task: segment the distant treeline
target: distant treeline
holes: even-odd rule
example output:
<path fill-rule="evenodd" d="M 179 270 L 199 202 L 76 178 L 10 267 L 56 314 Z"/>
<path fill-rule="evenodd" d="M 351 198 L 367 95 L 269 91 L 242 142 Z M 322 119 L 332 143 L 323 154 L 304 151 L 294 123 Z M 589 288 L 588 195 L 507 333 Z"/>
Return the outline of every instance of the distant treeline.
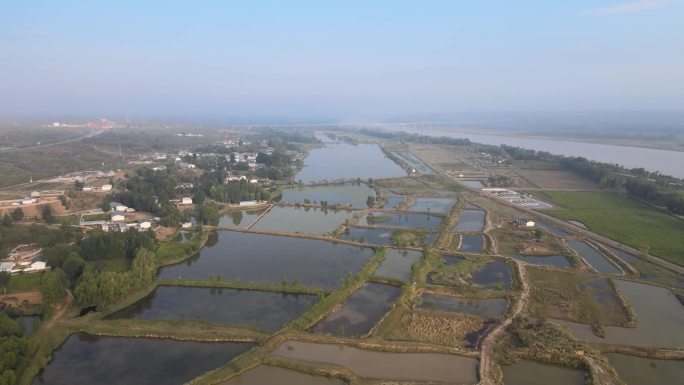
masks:
<path fill-rule="evenodd" d="M 618 165 L 592 161 L 582 157 L 570 157 L 516 147 L 502 145 L 501 147 L 513 160 L 539 160 L 557 163 L 563 169 L 587 178 L 599 184 L 603 187 L 614 188 L 623 188 L 631 195 L 658 206 L 665 207 L 674 214 L 684 214 L 684 188 L 682 180 L 671 176 L 663 175 L 657 172 L 649 172 L 642 168 L 628 169 Z"/>
<path fill-rule="evenodd" d="M 472 142 L 466 138 L 455 138 L 443 136 L 439 137 L 418 134 L 401 131 L 397 132 L 389 131 L 384 131 L 365 129 L 361 129 L 358 133 L 365 135 L 390 140 L 394 140 L 411 143 L 430 144 L 439 144 L 463 146 L 469 146 Z"/>

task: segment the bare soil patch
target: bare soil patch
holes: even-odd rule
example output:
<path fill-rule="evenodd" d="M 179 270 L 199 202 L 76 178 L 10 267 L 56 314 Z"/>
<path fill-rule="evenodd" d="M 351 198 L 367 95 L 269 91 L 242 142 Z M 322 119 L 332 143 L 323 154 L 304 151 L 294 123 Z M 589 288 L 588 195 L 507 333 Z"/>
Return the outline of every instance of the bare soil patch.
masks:
<path fill-rule="evenodd" d="M 540 170 L 522 169 L 517 172 L 522 176 L 527 179 L 532 183 L 540 188 L 547 189 L 590 190 L 588 191 L 600 190 L 599 185 L 590 180 L 577 175 L 571 172 L 562 170 Z"/>
<path fill-rule="evenodd" d="M 12 294 L 4 295 L 0 297 L 0 302 L 8 306 L 13 307 L 21 307 L 23 303 L 34 304 L 42 304 L 42 296 L 40 292 L 25 292 L 23 293 L 16 293 Z"/>

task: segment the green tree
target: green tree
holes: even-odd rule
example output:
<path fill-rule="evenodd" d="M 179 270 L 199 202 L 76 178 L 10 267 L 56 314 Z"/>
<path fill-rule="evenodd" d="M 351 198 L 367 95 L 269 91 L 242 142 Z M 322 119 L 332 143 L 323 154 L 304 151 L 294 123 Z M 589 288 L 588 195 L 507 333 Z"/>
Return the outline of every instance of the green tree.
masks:
<path fill-rule="evenodd" d="M 86 264 L 84 260 L 76 253 L 71 253 L 68 257 L 63 264 L 62 268 L 67 277 L 70 281 L 73 286 L 76 283 L 80 277 L 84 269 Z"/>
<path fill-rule="evenodd" d="M 55 221 L 54 215 L 53 215 L 51 207 L 48 205 L 44 205 L 42 211 L 42 219 L 47 223 L 54 223 Z"/>
<path fill-rule="evenodd" d="M 4 226 L 8 227 L 12 225 L 13 221 L 12 217 L 9 214 L 5 213 L 4 217 L 3 215 L 2 222 L 3 226 Z M 22 210 L 22 214 L 23 216 L 23 212 Z"/>
<path fill-rule="evenodd" d="M 371 196 L 368 196 L 367 199 L 367 205 L 369 208 L 373 206 L 375 202 L 375 197 Z"/>
<path fill-rule="evenodd" d="M 7 294 L 7 288 L 9 284 L 11 277 L 11 276 L 8 272 L 4 271 L 3 271 L 1 272 L 0 273 L 0 286 L 2 286 L 4 290 L 4 293 Z"/>
<path fill-rule="evenodd" d="M 24 217 L 24 213 L 22 209 L 21 208 L 17 208 L 11 212 L 11 219 L 14 221 L 21 221 Z"/>
<path fill-rule="evenodd" d="M 51 305 L 58 303 L 64 296 L 68 281 L 66 274 L 60 268 L 56 268 L 46 273 L 41 277 L 40 288 L 44 303 Z"/>

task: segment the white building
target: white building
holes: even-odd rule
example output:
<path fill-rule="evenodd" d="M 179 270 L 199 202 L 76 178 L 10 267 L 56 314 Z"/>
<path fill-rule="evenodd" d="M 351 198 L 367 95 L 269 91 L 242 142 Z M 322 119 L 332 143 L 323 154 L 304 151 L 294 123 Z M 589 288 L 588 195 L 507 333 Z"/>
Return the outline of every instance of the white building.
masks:
<path fill-rule="evenodd" d="M 31 192 L 30 196 L 33 198 L 39 198 L 41 196 L 41 192 L 37 191 L 35 191 L 35 190 Z"/>
<path fill-rule="evenodd" d="M 190 222 L 186 222 L 181 224 L 181 228 L 188 229 L 186 228 L 190 228 L 192 227 L 192 223 Z"/>
<path fill-rule="evenodd" d="M 147 230 L 151 228 L 151 223 L 148 221 L 143 221 L 139 223 L 139 229 L 142 230 Z"/>
<path fill-rule="evenodd" d="M 113 187 L 111 184 L 105 184 L 101 186 L 101 191 L 111 191 Z"/>
<path fill-rule="evenodd" d="M 125 213 L 122 211 L 113 211 L 111 215 L 111 220 L 114 222 L 120 221 L 124 221 L 125 219 Z"/>
<path fill-rule="evenodd" d="M 193 203 L 193 201 L 191 197 L 183 197 L 181 200 L 181 205 L 192 205 Z"/>
<path fill-rule="evenodd" d="M 253 200 L 249 201 L 241 201 L 239 202 L 239 206 L 246 207 L 250 206 L 254 206 L 257 205 L 257 201 L 256 200 Z"/>
<path fill-rule="evenodd" d="M 35 203 L 38 201 L 34 198 L 26 197 L 22 199 L 21 204 L 26 205 Z"/>
<path fill-rule="evenodd" d="M 123 212 L 127 211 L 128 207 L 118 202 L 111 202 L 109 203 L 110 211 L 118 211 Z"/>

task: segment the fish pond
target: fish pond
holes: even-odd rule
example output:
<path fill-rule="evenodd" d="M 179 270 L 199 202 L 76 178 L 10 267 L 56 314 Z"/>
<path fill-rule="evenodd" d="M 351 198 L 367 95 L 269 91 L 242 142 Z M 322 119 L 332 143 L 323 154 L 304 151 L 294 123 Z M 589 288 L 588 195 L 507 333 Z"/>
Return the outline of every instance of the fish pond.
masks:
<path fill-rule="evenodd" d="M 457 265 L 465 261 L 461 258 L 445 256 L 442 259 L 447 267 L 444 271 L 433 271 L 428 273 L 426 277 L 426 283 L 431 284 L 445 286 L 460 286 L 466 282 L 488 289 L 501 290 L 508 290 L 511 285 L 511 274 L 506 263 L 498 261 L 485 264 L 477 267 L 472 271 L 468 273 L 458 272 L 458 266 L 456 272 L 447 268 L 453 265 Z"/>
<path fill-rule="evenodd" d="M 422 258 L 422 252 L 411 250 L 406 250 L 390 248 L 386 248 L 385 253 L 384 260 L 375 272 L 374 275 L 381 277 L 396 279 L 405 281 L 411 279 L 412 265 L 418 261 Z"/>
<path fill-rule="evenodd" d="M 461 214 L 457 225 L 453 229 L 454 232 L 479 232 L 483 230 L 485 222 L 485 211 L 481 210 L 475 210 L 465 209 Z"/>
<path fill-rule="evenodd" d="M 612 263 L 604 256 L 584 241 L 570 240 L 566 240 L 567 244 L 581 257 L 585 259 L 590 266 L 600 273 L 611 274 L 621 274 L 622 272 L 619 268 Z"/>
<path fill-rule="evenodd" d="M 404 202 L 404 196 L 388 192 L 387 195 L 388 195 L 386 203 L 384 204 L 384 208 L 391 209 L 397 208 L 398 206 Z"/>
<path fill-rule="evenodd" d="M 324 364 L 339 365 L 347 368 L 362 377 L 395 381 L 434 382 L 452 384 L 473 384 L 478 382 L 478 359 L 450 354 L 426 353 L 401 353 L 370 351 L 348 346 L 331 344 L 322 344 L 294 341 L 286 341 L 277 348 L 272 354 L 276 356 Z"/>
<path fill-rule="evenodd" d="M 267 209 L 261 208 L 263 209 L 247 210 L 232 210 L 227 212 L 220 217 L 219 222 L 219 226 L 223 227 L 234 228 L 247 228 L 255 222 Z"/>
<path fill-rule="evenodd" d="M 662 360 L 638 357 L 616 353 L 604 353 L 609 362 L 614 368 L 620 378 L 624 381 L 626 385 L 637 385 L 674 384 L 681 383 L 684 378 L 684 360 Z"/>
<path fill-rule="evenodd" d="M 474 284 L 486 287 L 487 288 L 492 288 L 504 290 L 508 290 L 511 285 L 511 273 L 506 263 L 498 261 L 496 262 L 489 263 L 480 269 L 472 273 L 472 280 Z"/>
<path fill-rule="evenodd" d="M 478 180 L 463 180 L 459 182 L 470 188 L 476 189 L 480 189 L 486 186 L 484 184 L 482 181 Z"/>
<path fill-rule="evenodd" d="M 383 153 L 376 144 L 342 144 L 329 144 L 324 147 L 311 150 L 309 154 L 304 160 L 304 167 L 293 179 L 307 183 L 326 180 L 380 178 L 405 176 L 406 172 Z"/>
<path fill-rule="evenodd" d="M 392 245 L 392 234 L 397 230 L 378 228 L 367 228 L 363 227 L 349 226 L 342 233 L 340 238 L 343 239 L 373 245 Z M 430 232 L 423 235 L 416 235 L 421 239 L 417 239 L 415 246 L 419 247 L 426 243 L 431 244 L 435 241 L 439 234 L 439 233 Z"/>
<path fill-rule="evenodd" d="M 311 329 L 314 331 L 337 336 L 356 337 L 361 337 L 367 334 L 380 319 L 389 309 L 394 302 L 399 297 L 400 291 L 399 287 L 374 283 L 367 283 L 349 297 L 341 307 L 329 315 L 322 321 Z"/>
<path fill-rule="evenodd" d="M 272 292 L 218 288 L 183 287 L 175 286 L 159 286 L 150 294 L 136 303 L 109 316 L 110 319 L 166 320 L 171 321 L 199 320 L 211 323 L 226 324 L 253 328 L 266 331 L 274 331 L 280 329 L 285 323 L 298 317 L 317 302 L 317 296 L 313 295 L 291 294 Z"/>
<path fill-rule="evenodd" d="M 275 206 L 271 210 L 252 226 L 253 230 L 295 233 L 326 234 L 331 232 L 341 225 L 345 220 L 351 217 L 353 213 L 347 210 L 337 210 L 307 207 L 279 206 Z"/>
<path fill-rule="evenodd" d="M 481 253 L 483 246 L 483 236 L 461 236 L 461 241 L 459 251 L 466 253 Z"/>
<path fill-rule="evenodd" d="M 422 293 L 421 298 L 422 302 L 419 308 L 448 312 L 453 312 L 473 315 L 491 318 L 499 318 L 505 314 L 508 306 L 508 301 L 504 298 L 467 298 L 444 295 L 426 293 Z"/>
<path fill-rule="evenodd" d="M 600 342 L 649 348 L 653 347 L 668 348 L 679 348 L 684 347 L 684 333 L 681 333 L 681 328 L 684 323 L 684 307 L 670 290 L 661 287 L 627 281 L 616 280 L 615 284 L 626 298 L 636 314 L 636 328 L 626 328 L 614 326 L 604 326 L 605 339 L 598 337 L 593 333 L 590 325 L 558 320 L 553 321 L 568 327 L 576 338 L 595 342 Z"/>
<path fill-rule="evenodd" d="M 259 385 L 272 384 L 277 379 L 277 385 L 347 385 L 345 381 L 339 379 L 313 375 L 279 367 L 263 364 L 246 371 L 237 376 L 232 378 L 228 381 L 220 385 Z"/>
<path fill-rule="evenodd" d="M 410 213 L 375 212 L 370 215 L 363 217 L 359 220 L 359 224 L 362 225 L 384 227 L 391 227 L 414 228 L 432 230 L 436 229 L 442 222 L 443 218 L 440 216 L 428 214 Z"/>
<path fill-rule="evenodd" d="M 504 385 L 585 385 L 585 372 L 581 370 L 568 367 L 546 364 L 534 361 L 523 360 L 516 363 L 508 365 L 502 365 Z"/>
<path fill-rule="evenodd" d="M 408 151 L 398 151 L 391 154 L 393 154 L 402 161 L 408 165 L 412 169 L 416 171 L 414 172 L 425 174 L 434 174 L 433 170 L 426 164 L 412 153 Z"/>
<path fill-rule="evenodd" d="M 569 237 L 573 234 L 571 234 L 557 227 L 551 225 L 544 222 L 539 221 L 534 223 L 538 226 L 541 227 L 550 233 L 557 236 L 557 237 L 564 238 Z"/>
<path fill-rule="evenodd" d="M 296 281 L 301 284 L 329 289 L 336 288 L 341 280 L 349 273 L 354 274 L 361 270 L 373 253 L 372 249 L 309 239 L 227 231 L 218 231 L 216 240 L 212 240 L 196 255 L 180 263 L 160 268 L 158 274 L 161 279 L 205 279 L 212 275 L 228 280 L 236 280 L 263 283 L 276 283 Z"/>
<path fill-rule="evenodd" d="M 456 201 L 454 199 L 442 198 L 438 198 L 418 197 L 420 198 L 415 198 L 414 203 L 407 209 L 410 211 L 420 212 L 439 213 L 447 213 Z"/>
<path fill-rule="evenodd" d="M 545 256 L 529 256 L 517 254 L 513 254 L 511 257 L 518 260 L 522 261 L 526 263 L 537 265 L 544 265 L 551 266 L 559 268 L 569 268 L 572 266 L 570 262 L 567 257 L 559 255 Z"/>
<path fill-rule="evenodd" d="M 53 358 L 34 380 L 33 385 L 47 384 L 52 385 L 88 385 L 151 384 L 180 385 L 210 370 L 216 369 L 254 346 L 250 343 L 214 343 L 152 339 L 113 337 L 100 337 L 82 333 L 78 333 L 70 335 L 65 343 L 53 353 Z"/>
<path fill-rule="evenodd" d="M 340 205 L 340 206 L 356 208 L 367 208 L 367 200 L 369 196 L 376 197 L 375 190 L 362 183 L 358 184 L 354 183 L 339 184 L 334 184 L 311 186 L 297 186 L 284 189 L 282 193 L 281 202 L 290 203 L 305 203 L 305 201 L 315 204 L 320 204 L 326 201 L 328 206 Z"/>

